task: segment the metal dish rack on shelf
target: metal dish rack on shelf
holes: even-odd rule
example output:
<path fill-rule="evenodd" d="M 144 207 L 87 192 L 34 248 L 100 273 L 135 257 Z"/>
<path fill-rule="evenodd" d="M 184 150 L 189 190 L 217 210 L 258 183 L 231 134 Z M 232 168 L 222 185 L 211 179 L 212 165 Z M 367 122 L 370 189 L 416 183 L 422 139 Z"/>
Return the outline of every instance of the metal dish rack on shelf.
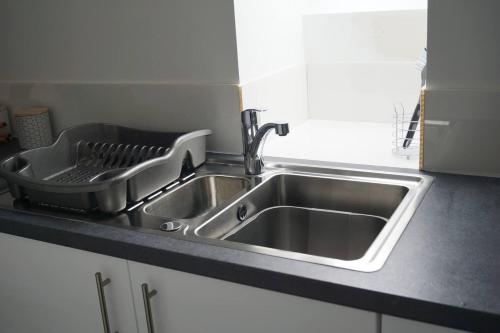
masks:
<path fill-rule="evenodd" d="M 392 151 L 395 155 L 408 158 L 406 159 L 418 158 L 420 153 L 420 120 L 412 121 L 413 111 L 411 112 L 407 111 L 401 103 L 397 105 L 394 105 L 393 128 L 393 147 Z M 408 132 L 413 132 L 413 136 L 408 147 L 404 148 L 404 143 L 407 139 Z"/>

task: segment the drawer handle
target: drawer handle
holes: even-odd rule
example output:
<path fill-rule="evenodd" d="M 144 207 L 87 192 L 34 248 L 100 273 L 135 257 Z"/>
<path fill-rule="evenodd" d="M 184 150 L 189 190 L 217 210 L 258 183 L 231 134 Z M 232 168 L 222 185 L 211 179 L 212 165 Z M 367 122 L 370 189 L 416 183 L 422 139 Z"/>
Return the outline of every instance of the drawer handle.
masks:
<path fill-rule="evenodd" d="M 157 292 L 154 288 L 150 293 L 147 283 L 143 283 L 141 287 L 142 287 L 142 292 L 144 304 L 146 319 L 148 333 L 154 333 L 154 329 L 152 313 L 151 308 L 150 299 L 157 294 Z"/>
<path fill-rule="evenodd" d="M 109 278 L 102 280 L 102 275 L 99 271 L 95 275 L 97 288 L 100 307 L 101 314 L 103 323 L 104 333 L 111 333 L 108 314 L 107 309 L 106 300 L 104 291 L 104 287 L 112 282 Z M 119 332 L 114 332 L 117 333 Z"/>

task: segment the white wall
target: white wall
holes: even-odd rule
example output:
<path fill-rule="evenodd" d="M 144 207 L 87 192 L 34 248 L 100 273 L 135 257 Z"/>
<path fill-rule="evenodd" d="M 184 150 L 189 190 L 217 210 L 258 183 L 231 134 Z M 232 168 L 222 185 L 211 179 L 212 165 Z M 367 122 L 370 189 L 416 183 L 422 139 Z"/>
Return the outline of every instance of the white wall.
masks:
<path fill-rule="evenodd" d="M 391 122 L 393 115 L 393 104 L 403 103 L 406 109 L 412 112 L 418 100 L 420 89 L 420 73 L 416 68 L 416 61 L 422 53 L 426 44 L 426 10 L 406 10 L 404 11 L 381 11 L 310 15 L 304 16 L 306 56 L 308 67 L 308 108 L 310 118 L 341 121 Z"/>
<path fill-rule="evenodd" d="M 303 35 L 302 26 L 302 16 L 304 9 L 304 0 L 234 0 L 240 84 L 243 84 L 304 63 Z"/>
<path fill-rule="evenodd" d="M 291 123 L 293 132 L 293 126 L 307 120 L 307 89 L 302 17 L 305 6 L 305 0 L 235 0 L 235 19 L 237 40 L 239 73 L 242 95 L 243 108 L 265 108 L 270 111 L 261 116 L 261 122 L 280 120 L 285 120 Z"/>
<path fill-rule="evenodd" d="M 306 14 L 344 13 L 355 12 L 380 11 L 398 10 L 421 9 L 427 9 L 427 0 L 348 0 L 308 0 L 307 3 Z"/>
<path fill-rule="evenodd" d="M 0 5 L 0 78 L 1 86 L 0 102 L 13 108 L 32 105 L 46 105 L 50 107 L 51 115 L 56 132 L 68 126 L 85 122 L 110 122 L 138 127 L 180 131 L 201 128 L 211 128 L 216 132 L 209 140 L 209 150 L 240 152 L 239 98 L 237 86 L 239 82 L 233 0 L 123 0 L 119 1 L 105 0 L 1 0 Z"/>
<path fill-rule="evenodd" d="M 308 119 L 307 106 L 307 74 L 305 65 L 296 66 L 248 83 L 241 86 L 242 92 L 243 109 L 254 108 L 266 109 L 268 111 L 259 116 L 261 123 L 278 121 L 281 122 L 288 122 L 291 127 L 291 135 L 293 135 L 295 126 L 303 123 Z"/>
<path fill-rule="evenodd" d="M 425 104 L 424 170 L 500 177 L 500 121 L 500 47 L 499 41 L 500 22 L 497 15 L 500 11 L 500 2 L 493 0 L 429 0 L 428 80 Z"/>

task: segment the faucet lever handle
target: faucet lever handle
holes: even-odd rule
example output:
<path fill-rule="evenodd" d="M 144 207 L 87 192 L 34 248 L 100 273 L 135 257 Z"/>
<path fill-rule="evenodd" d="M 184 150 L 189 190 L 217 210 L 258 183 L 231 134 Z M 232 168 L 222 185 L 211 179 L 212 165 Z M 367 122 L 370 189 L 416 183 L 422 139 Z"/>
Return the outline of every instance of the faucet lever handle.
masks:
<path fill-rule="evenodd" d="M 242 116 L 242 121 L 244 125 L 250 127 L 254 127 L 255 132 L 258 128 L 258 124 L 257 113 L 267 111 L 267 109 L 245 109 L 242 113 L 241 118 Z"/>
<path fill-rule="evenodd" d="M 258 125 L 257 113 L 264 112 L 268 111 L 266 110 L 268 109 L 257 109 L 253 108 L 251 109 L 247 109 L 243 111 L 243 114 L 248 114 L 248 117 L 251 125 L 256 126 Z"/>
<path fill-rule="evenodd" d="M 265 112 L 269 110 L 265 109 L 260 109 L 252 108 L 250 109 L 245 109 L 243 112 L 255 113 L 260 112 Z"/>

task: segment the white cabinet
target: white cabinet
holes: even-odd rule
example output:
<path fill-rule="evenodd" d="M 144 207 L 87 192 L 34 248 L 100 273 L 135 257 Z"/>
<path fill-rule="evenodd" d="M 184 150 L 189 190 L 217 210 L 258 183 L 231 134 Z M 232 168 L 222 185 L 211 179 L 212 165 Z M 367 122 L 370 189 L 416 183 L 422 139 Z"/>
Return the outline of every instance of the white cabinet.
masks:
<path fill-rule="evenodd" d="M 146 319 L 142 285 L 147 284 L 149 291 L 156 290 L 156 294 L 149 299 L 152 314 L 151 319 L 155 332 L 184 333 L 252 333 L 259 332 L 288 333 L 320 332 L 337 333 L 376 333 L 376 314 L 369 312 L 252 287 L 134 262 L 129 262 L 131 281 L 140 332 L 148 332 Z"/>
<path fill-rule="evenodd" d="M 466 333 L 465 331 L 457 330 L 440 326 L 419 322 L 386 315 L 382 315 L 382 333 L 402 333 L 400 332 L 409 333 Z"/>
<path fill-rule="evenodd" d="M 100 271 L 103 280 L 110 279 L 110 283 L 103 287 L 109 318 L 111 332 L 119 331 L 120 333 L 137 332 L 127 267 L 127 262 L 124 260 L 0 233 L 0 331 L 4 333 L 57 333 L 61 332 L 82 333 L 95 333 L 104 332 L 96 283 L 95 273 Z"/>
<path fill-rule="evenodd" d="M 101 288 L 109 320 L 109 332 L 124 333 L 133 332 L 148 333 L 148 322 L 155 333 L 252 333 L 256 332 L 293 333 L 313 332 L 318 333 L 378 333 L 377 314 L 365 311 L 210 278 L 139 263 L 0 233 L 0 333 L 67 333 L 105 333 L 95 273 L 101 273 L 102 281 L 111 280 Z M 382 315 L 381 333 L 459 333 L 463 331 Z M 144 298 L 147 287 L 149 292 Z"/>

